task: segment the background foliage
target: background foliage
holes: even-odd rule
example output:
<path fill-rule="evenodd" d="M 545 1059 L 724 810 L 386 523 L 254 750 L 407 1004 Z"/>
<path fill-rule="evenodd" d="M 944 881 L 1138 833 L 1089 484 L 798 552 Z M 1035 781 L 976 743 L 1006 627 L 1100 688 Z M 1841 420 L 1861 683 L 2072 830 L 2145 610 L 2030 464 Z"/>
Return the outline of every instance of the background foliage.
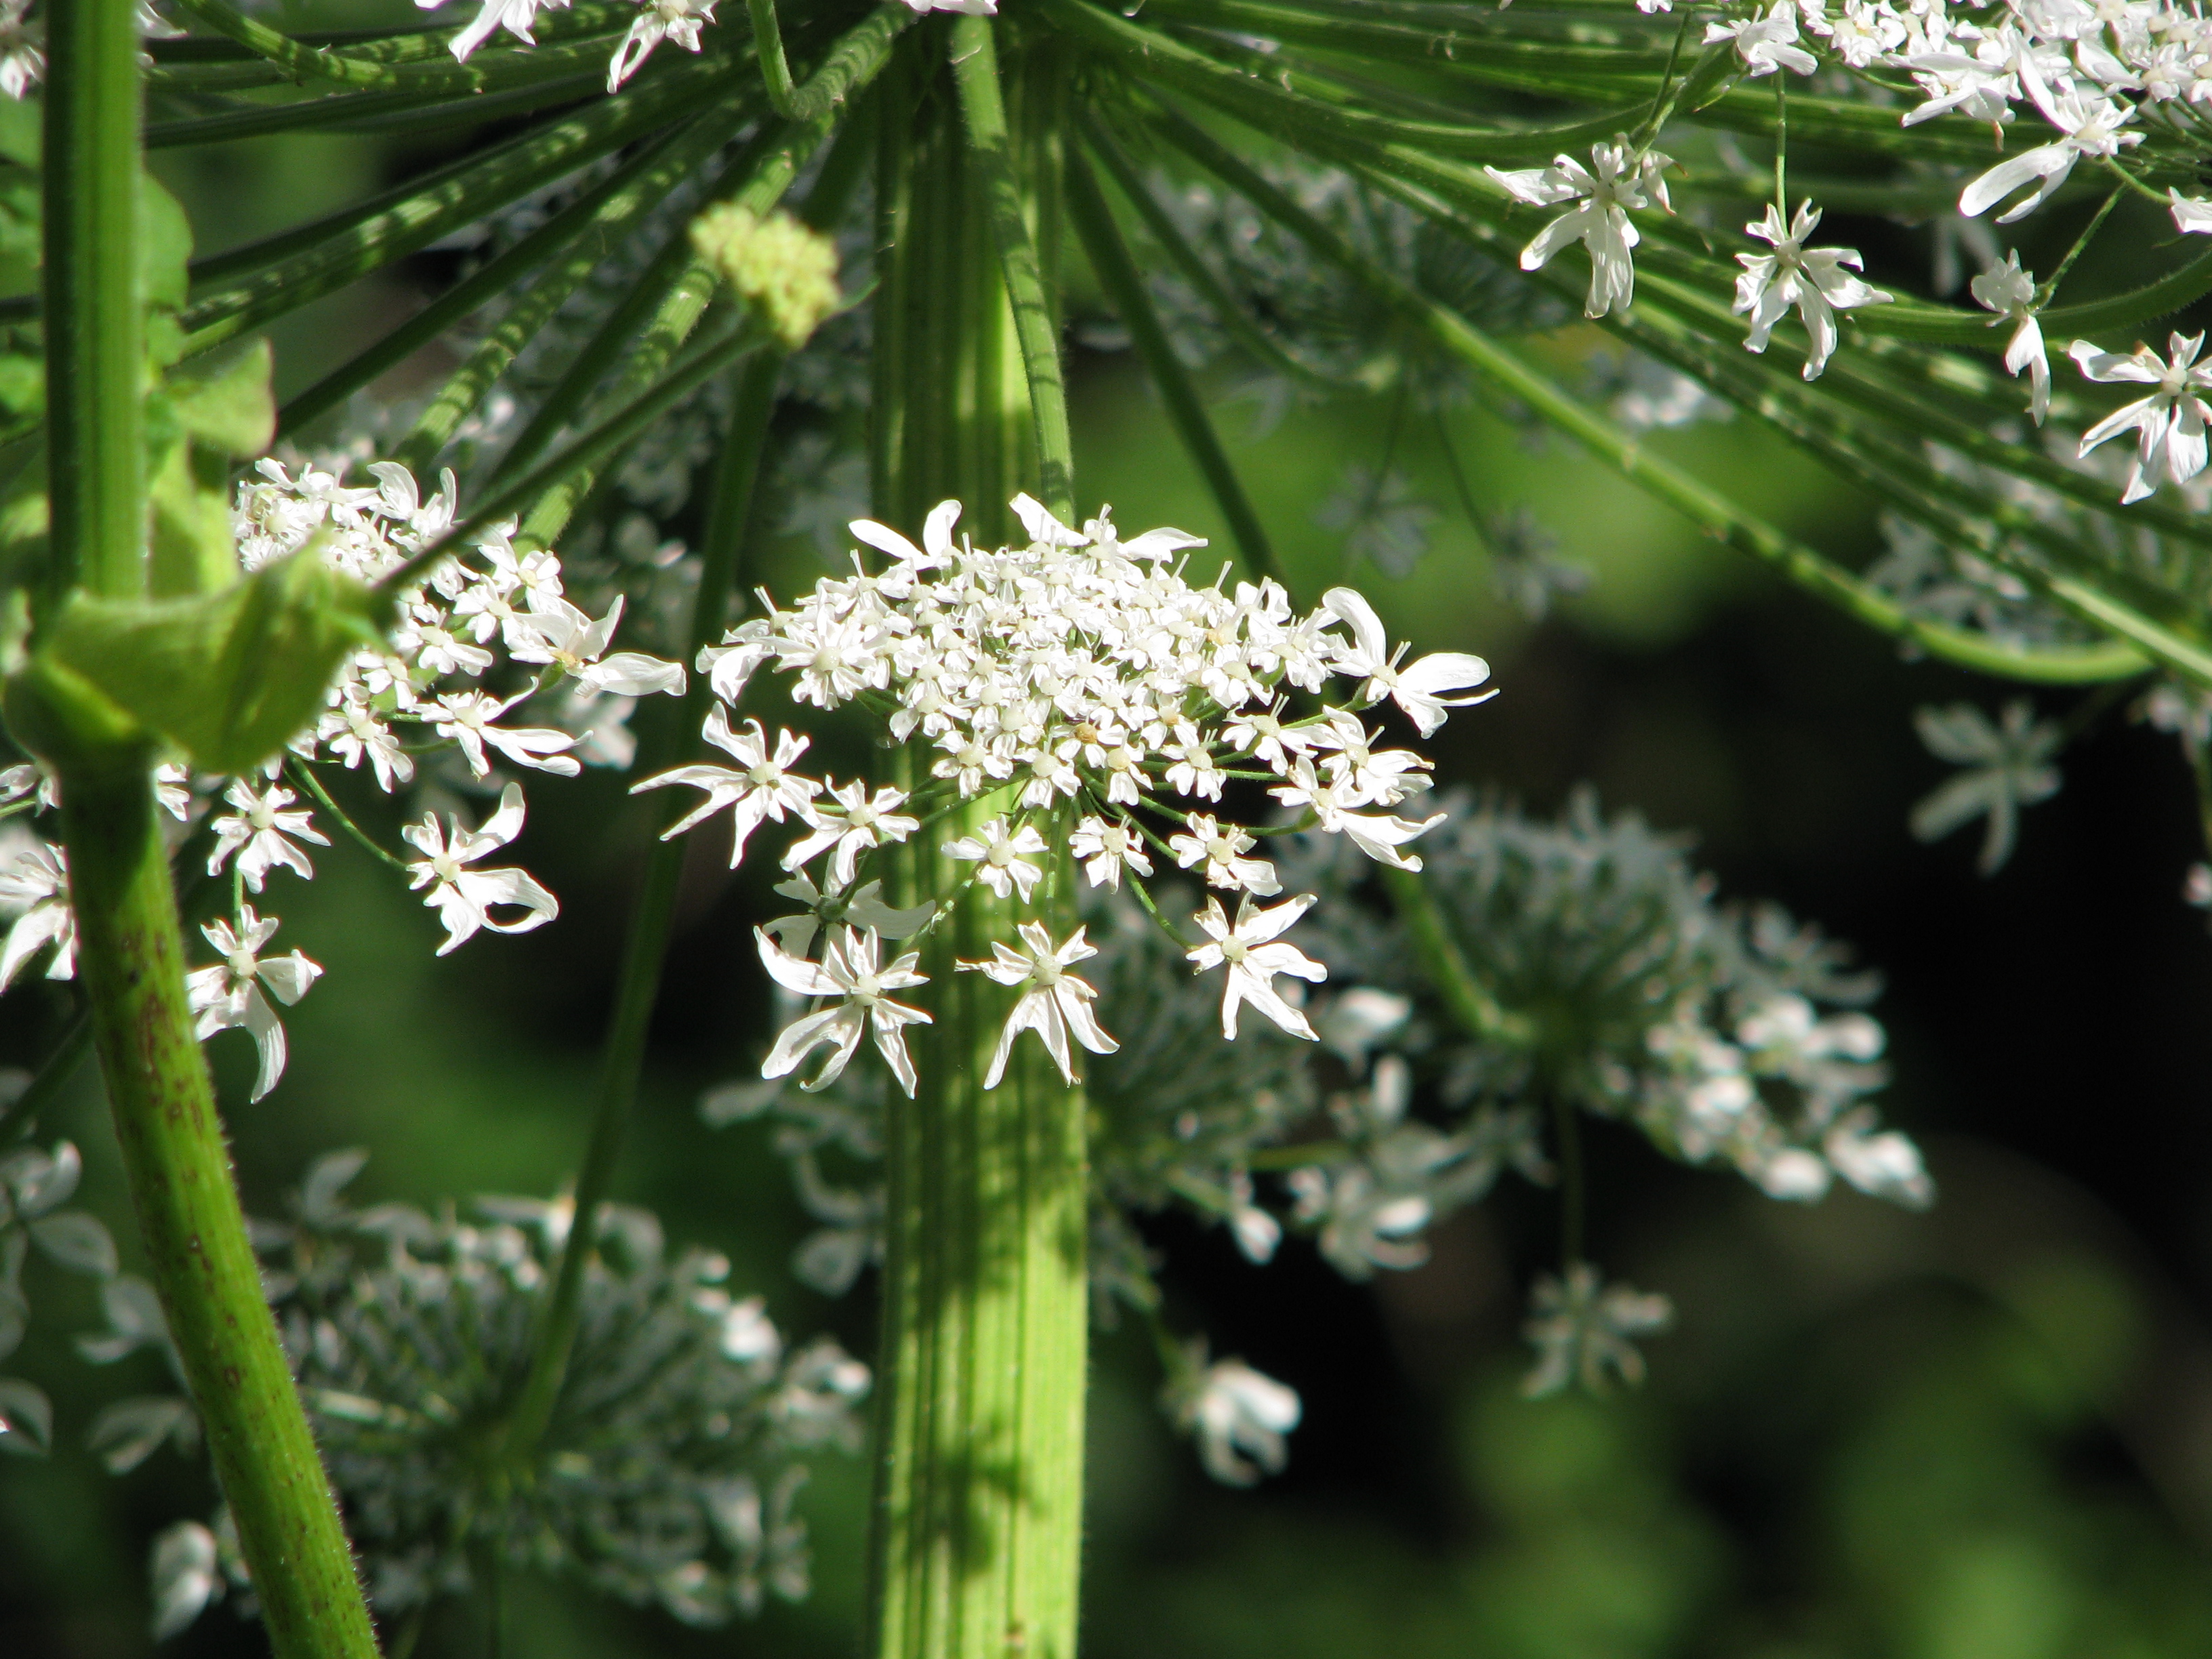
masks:
<path fill-rule="evenodd" d="M 1139 1332 L 1099 1342 L 1086 1648 L 1094 1656 L 1836 1656 L 1989 1659 L 2184 1655 L 2212 1650 L 2212 1230 L 2206 1226 L 2212 952 L 2174 888 L 2194 849 L 2191 785 L 2172 745 L 2114 708 L 2068 762 L 2068 790 L 2028 814 L 2021 849 L 1994 880 L 1973 878 L 1968 839 L 1922 847 L 1905 817 L 1942 774 L 1911 734 L 1911 709 L 1988 694 L 1948 670 L 1899 666 L 1887 646 L 1773 583 L 1559 446 L 1463 410 L 1447 417 L 1486 512 L 1527 503 L 1593 582 L 1534 626 L 1497 597 L 1484 544 L 1451 509 L 1407 577 L 1358 573 L 1395 632 L 1489 656 L 1506 695 L 1443 738 L 1439 781 L 1491 785 L 1552 811 L 1579 780 L 1663 828 L 1692 830 L 1729 890 L 1771 896 L 1850 941 L 1887 975 L 1894 1119 L 1927 1145 L 1943 1200 L 1917 1217 L 1844 1193 L 1800 1211 L 1664 1164 L 1630 1132 L 1592 1133 L 1595 1255 L 1680 1310 L 1640 1396 L 1522 1401 L 1521 1288 L 1552 1253 L 1548 1203 L 1514 1185 L 1441 1231 L 1426 1267 L 1348 1286 L 1296 1243 L 1262 1274 L 1219 1233 L 1162 1221 L 1170 1308 L 1304 1396 L 1290 1473 L 1249 1493 L 1212 1486 L 1152 1408 L 1158 1367 Z M 356 1190 L 371 1199 L 549 1189 L 573 1158 L 633 859 L 653 813 L 589 776 L 598 799 L 533 822 L 530 857 L 566 902 L 562 925 L 453 963 L 428 959 L 429 918 L 342 857 L 289 903 L 286 943 L 349 964 L 343 989 L 296 1009 L 287 1086 L 234 1117 L 249 1208 L 270 1215 L 309 1158 L 336 1145 L 375 1149 Z M 768 902 L 761 872 L 726 872 L 706 849 L 693 860 L 623 1197 L 656 1207 L 675 1241 L 723 1249 L 788 1328 L 870 1346 L 866 1301 L 823 1302 L 789 1277 L 789 1253 L 809 1230 L 759 1123 L 710 1131 L 693 1105 L 767 1036 L 762 981 L 739 925 Z M 167 1386 L 151 1355 L 88 1374 L 67 1346 L 96 1316 L 85 1283 L 34 1261 L 37 1329 L 12 1365 L 61 1402 L 55 1456 L 0 1468 L 0 1650 L 30 1659 L 145 1650 L 145 1540 L 210 1502 L 204 1468 L 165 1452 L 117 1481 L 82 1443 L 99 1403 Z M 718 1635 L 535 1584 L 513 1607 L 516 1651 L 843 1653 L 856 1617 L 864 1480 L 855 1460 L 814 1461 L 815 1597 Z M 404 141 L 290 137 L 217 149 L 161 171 L 215 251 L 368 193 L 428 159 Z M 1316 519 L 1390 412 L 1382 398 L 1225 428 L 1292 575 L 1311 588 L 1335 574 L 1343 538 Z M 1071 363 L 1085 496 L 1141 507 L 1143 520 L 1224 532 L 1125 353 L 1087 349 Z M 1739 421 L 1658 435 L 1748 505 L 1856 567 L 1878 545 L 1871 514 Z M 295 314 L 276 328 L 280 393 L 297 389 L 406 311 L 463 253 L 448 250 Z M 85 1149 L 84 1204 L 118 1219 L 126 1207 L 105 1117 L 88 1075 L 44 1127 Z M 44 988 L 12 998 L 0 1063 L 29 1063 L 52 1042 L 65 1004 Z M 1395 455 L 1417 499 L 1453 503 L 1444 455 L 1415 432 Z M 219 1607 L 169 1650 L 214 1655 L 253 1640 Z M 484 1633 L 449 1608 L 424 1651 L 479 1653 Z M 228 1100 L 243 1099 L 248 1044 L 212 1045 Z M 781 589 L 819 568 L 798 532 L 778 547 Z"/>

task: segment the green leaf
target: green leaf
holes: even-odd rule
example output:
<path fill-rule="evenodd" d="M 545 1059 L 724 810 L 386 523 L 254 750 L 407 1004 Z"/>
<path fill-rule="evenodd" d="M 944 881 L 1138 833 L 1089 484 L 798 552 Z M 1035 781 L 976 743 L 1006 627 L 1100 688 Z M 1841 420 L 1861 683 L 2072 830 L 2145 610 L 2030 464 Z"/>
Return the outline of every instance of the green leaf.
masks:
<path fill-rule="evenodd" d="M 33 732 L 114 730 L 113 710 L 182 750 L 196 770 L 242 774 L 267 758 L 315 718 L 334 672 L 349 651 L 380 643 L 389 599 L 327 566 L 312 546 L 216 593 L 169 599 L 108 599 L 76 592 L 56 617 L 15 693 L 53 703 L 61 725 L 33 720 Z M 10 720 L 16 718 L 17 697 L 10 696 Z"/>
<path fill-rule="evenodd" d="M 187 264 L 193 246 L 189 220 L 174 198 L 150 174 L 142 174 L 139 216 L 139 282 L 142 301 L 150 306 L 175 311 L 185 303 L 189 283 Z"/>
<path fill-rule="evenodd" d="M 211 362 L 204 359 L 170 377 L 169 388 L 178 421 L 189 436 L 234 459 L 250 459 L 265 453 L 274 441 L 276 410 L 270 384 L 274 360 L 269 341 L 262 337 L 244 349 Z"/>

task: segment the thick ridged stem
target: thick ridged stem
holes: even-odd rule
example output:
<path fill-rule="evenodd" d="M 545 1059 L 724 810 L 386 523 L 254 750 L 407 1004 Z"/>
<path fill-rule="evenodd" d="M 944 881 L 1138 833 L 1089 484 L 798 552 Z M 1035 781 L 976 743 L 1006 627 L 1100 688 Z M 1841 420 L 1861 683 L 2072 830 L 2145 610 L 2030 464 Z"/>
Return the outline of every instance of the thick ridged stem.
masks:
<path fill-rule="evenodd" d="M 144 431 L 141 391 L 145 351 L 137 268 L 141 117 L 134 9 L 116 0 L 77 0 L 47 10 L 51 64 L 44 110 L 44 307 L 48 387 L 48 469 L 53 597 L 79 582 L 100 595 L 127 598 L 145 589 Z"/>
<path fill-rule="evenodd" d="M 152 1274 L 250 1571 L 272 1646 L 281 1659 L 370 1659 L 377 1649 L 338 1514 L 261 1288 L 207 1071 L 185 1002 L 185 966 L 167 860 L 157 827 L 148 752 L 125 750 L 110 763 L 70 766 L 63 772 L 63 825 L 77 923 L 78 957 L 101 1066 Z"/>
<path fill-rule="evenodd" d="M 185 963 L 168 861 L 157 827 L 150 745 L 95 700 L 86 717 L 47 725 L 48 759 L 59 774 L 80 975 L 150 1269 L 276 1653 L 283 1659 L 369 1659 L 377 1649 L 343 1528 L 264 1295 L 185 988 Z M 56 595 L 76 583 L 105 598 L 128 599 L 145 591 L 143 331 L 138 284 L 139 118 L 135 9 L 121 0 L 76 0 L 47 11 L 52 59 L 45 131 L 45 249 L 52 539 Z"/>
<path fill-rule="evenodd" d="M 895 1099 L 891 1116 L 881 1417 L 872 1651 L 881 1659 L 1073 1659 L 1079 1571 L 1087 1329 L 1085 1106 L 1080 1088 L 1068 1088 L 1034 1036 L 1020 1037 L 997 1088 L 981 1087 L 1017 992 L 956 968 L 958 961 L 990 960 L 993 941 L 1012 942 L 1028 908 L 973 886 L 923 951 L 934 1025 L 911 1032 L 921 1084 L 915 1100 Z M 932 850 L 926 854 L 942 890 L 973 872 Z M 988 802 L 944 829 L 949 837 L 995 814 L 1005 803 Z M 1069 928 L 1062 906 L 1040 906 L 1057 942 Z"/>
<path fill-rule="evenodd" d="M 929 985 L 915 994 L 937 1021 L 908 1033 L 922 1082 L 914 1101 L 893 1094 L 866 1652 L 879 1659 L 1073 1659 L 1079 1565 L 1087 1323 L 1085 1103 L 1026 1035 L 997 1090 L 980 1087 L 1016 993 L 954 964 L 989 958 L 992 940 L 1013 942 L 1019 914 L 1038 915 L 1061 940 L 1072 925 L 1065 869 L 1025 908 L 972 886 L 923 950 Z M 1037 477 L 1027 379 L 981 182 L 969 166 L 942 29 L 909 35 L 879 88 L 878 268 L 873 444 L 877 516 L 914 531 L 937 501 L 957 495 L 968 507 L 962 527 L 984 545 L 1008 533 L 1007 501 Z M 943 893 L 973 872 L 940 853 L 966 820 L 933 823 L 902 861 L 907 894 Z M 1018 142 L 1012 156 L 1040 247 L 1056 246 L 1056 191 L 1037 185 L 1036 147 Z M 1047 102 L 1016 63 L 1007 88 L 1018 139 Z M 966 816 L 979 822 L 1006 809 L 1005 799 L 976 801 Z"/>

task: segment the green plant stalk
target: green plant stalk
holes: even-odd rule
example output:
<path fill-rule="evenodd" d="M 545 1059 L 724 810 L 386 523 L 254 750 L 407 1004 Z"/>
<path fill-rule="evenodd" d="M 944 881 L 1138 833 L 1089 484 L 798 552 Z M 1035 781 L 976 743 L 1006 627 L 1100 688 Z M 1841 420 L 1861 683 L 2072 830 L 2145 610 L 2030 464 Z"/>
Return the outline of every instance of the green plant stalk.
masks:
<path fill-rule="evenodd" d="M 1060 327 L 1051 289 L 1046 283 L 1030 218 L 1043 191 L 1034 185 L 1026 194 L 1015 165 L 1000 76 L 994 21 L 986 15 L 962 15 L 953 27 L 953 64 L 968 137 L 969 152 L 982 179 L 990 221 L 1024 362 L 1036 434 L 1041 496 L 1045 505 L 1065 523 L 1076 520 L 1072 445 L 1060 353 Z"/>
<path fill-rule="evenodd" d="M 1455 1022 L 1474 1040 L 1527 1048 L 1534 1040 L 1534 1030 L 1526 1016 L 1505 1009 L 1474 972 L 1451 933 L 1432 890 L 1418 872 L 1385 866 L 1381 874 L 1400 921 L 1412 938 L 1417 955 Z"/>
<path fill-rule="evenodd" d="M 265 1301 L 234 1184 L 213 1092 L 185 996 L 185 965 L 169 869 L 156 823 L 149 750 L 132 744 L 108 756 L 63 767 L 63 828 L 77 923 L 78 958 L 102 1069 L 152 1275 L 278 1659 L 372 1659 L 377 1650 L 337 1508 Z"/>
<path fill-rule="evenodd" d="M 149 150 L 234 141 L 288 131 L 362 133 L 401 130 L 411 133 L 455 126 L 484 126 L 555 105 L 576 103 L 602 87 L 604 74 L 593 70 L 549 81 L 535 82 L 496 93 L 459 96 L 434 94 L 378 92 L 334 95 L 273 106 L 246 104 L 193 117 L 149 125 L 145 134 Z"/>
<path fill-rule="evenodd" d="M 1289 586 L 1286 575 L 1238 474 L 1223 447 L 1206 410 L 1158 319 L 1149 295 L 1090 168 L 1079 153 L 1069 155 L 1066 175 L 1069 216 L 1093 270 L 1145 362 L 1172 422 L 1210 489 L 1250 570 Z"/>
<path fill-rule="evenodd" d="M 1079 1574 L 1087 1331 L 1085 1108 L 1082 1090 L 1066 1085 L 1033 1035 L 1021 1036 L 997 1089 L 980 1087 L 1015 994 L 956 963 L 990 958 L 992 941 L 1012 939 L 1020 907 L 973 884 L 924 951 L 935 1024 L 909 1030 L 921 1084 L 915 1101 L 895 1098 L 891 1115 L 878 1482 L 869 1651 L 881 1659 L 1073 1659 Z M 992 812 L 978 802 L 948 821 L 922 854 L 941 893 L 970 874 L 936 851 L 937 841 L 973 829 Z M 1061 902 L 1038 907 L 1057 940 L 1071 925 L 1068 872 L 1057 875 Z"/>
<path fill-rule="evenodd" d="M 594 206 L 564 251 L 515 301 L 428 404 L 393 457 L 420 475 L 436 461 L 461 426 L 532 339 L 544 327 L 629 229 L 728 136 L 727 120 L 709 116 L 690 136 Z"/>
<path fill-rule="evenodd" d="M 908 1030 L 921 1084 L 912 1102 L 893 1091 L 887 1140 L 888 1203 L 865 1651 L 882 1659 L 1073 1659 L 1079 1568 L 1087 1322 L 1085 1103 L 1025 1035 L 998 1090 L 979 1087 L 1014 994 L 955 963 L 989 958 L 991 940 L 1013 939 L 1014 907 L 971 883 L 953 916 L 927 943 L 926 998 L 937 1023 Z M 958 497 L 979 545 L 1009 533 L 1008 499 L 1035 476 L 1027 381 L 979 180 L 963 146 L 941 27 L 910 35 L 878 88 L 878 289 L 872 436 L 877 516 L 911 529 L 941 499 Z M 900 864 L 905 902 L 951 891 L 973 873 L 943 857 L 941 845 L 987 810 L 977 801 L 915 837 Z M 1063 866 L 1039 910 L 1058 939 L 1069 927 L 1073 872 Z M 901 749 L 909 788 L 920 767 Z"/>
<path fill-rule="evenodd" d="M 689 842 L 659 841 L 651 850 L 630 922 L 599 1074 L 592 1127 L 574 1194 L 574 1214 L 527 1376 L 509 1419 L 501 1450 L 512 1468 L 527 1461 L 550 1421 L 580 1319 L 582 1284 L 598 1240 L 599 1221 L 636 1100 L 653 1010 L 657 996 Z M 702 550 L 702 566 L 688 633 L 687 663 L 721 635 L 745 546 L 755 532 L 759 476 L 784 357 L 765 348 L 745 364 L 731 423 L 715 471 L 716 487 Z M 713 696 L 708 677 L 694 672 L 670 726 L 674 741 L 654 741 L 640 772 L 650 775 L 692 750 Z"/>
<path fill-rule="evenodd" d="M 177 0 L 191 16 L 286 71 L 289 77 L 363 88 L 467 93 L 488 90 L 523 80 L 544 79 L 580 67 L 592 57 L 603 57 L 604 48 L 596 43 L 542 44 L 528 53 L 488 52 L 480 64 L 430 62 L 394 64 L 344 55 L 305 44 L 246 15 L 220 0 Z"/>
<path fill-rule="evenodd" d="M 140 110 L 135 24 L 129 6 L 75 3 L 49 15 L 51 68 L 44 106 L 44 297 L 48 391 L 47 473 L 51 515 L 50 598 L 55 601 L 79 581 L 101 595 L 128 597 L 144 589 L 144 423 L 141 392 L 146 349 L 137 268 L 140 187 Z"/>
<path fill-rule="evenodd" d="M 678 177 L 692 161 L 694 147 L 702 150 L 727 134 L 727 125 L 703 116 L 691 128 L 677 130 L 626 163 L 621 169 L 436 299 L 399 327 L 286 402 L 278 416 L 279 432 L 291 433 L 331 410 L 478 308 L 517 284 L 522 278 L 588 233 L 608 204 L 618 198 L 637 200 L 639 211 L 651 188 L 631 191 L 648 172 Z"/>

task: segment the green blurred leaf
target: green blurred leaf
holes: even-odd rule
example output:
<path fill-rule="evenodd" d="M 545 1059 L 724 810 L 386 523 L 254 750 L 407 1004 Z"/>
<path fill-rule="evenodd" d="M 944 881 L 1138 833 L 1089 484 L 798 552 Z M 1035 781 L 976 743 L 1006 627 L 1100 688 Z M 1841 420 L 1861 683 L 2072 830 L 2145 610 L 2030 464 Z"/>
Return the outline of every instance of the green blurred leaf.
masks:
<path fill-rule="evenodd" d="M 379 642 L 386 599 L 325 564 L 312 546 L 216 593 L 181 599 L 119 600 L 76 593 L 61 610 L 34 657 L 27 694 L 81 704 L 52 711 L 66 718 L 99 715 L 85 694 L 97 697 L 182 750 L 197 770 L 243 774 L 265 759 L 315 717 L 331 676 L 348 651 Z"/>

